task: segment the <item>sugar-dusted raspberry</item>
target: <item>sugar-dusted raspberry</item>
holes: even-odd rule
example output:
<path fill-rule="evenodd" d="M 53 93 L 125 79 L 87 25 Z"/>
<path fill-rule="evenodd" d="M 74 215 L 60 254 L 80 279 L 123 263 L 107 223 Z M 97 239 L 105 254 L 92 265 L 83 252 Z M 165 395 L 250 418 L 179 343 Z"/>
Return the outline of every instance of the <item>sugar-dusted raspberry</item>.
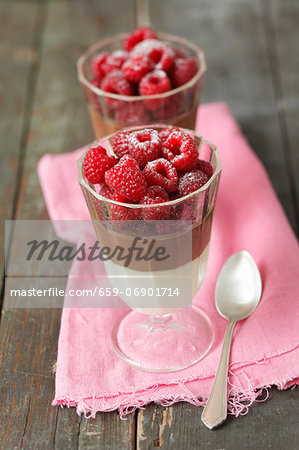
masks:
<path fill-rule="evenodd" d="M 122 68 L 123 64 L 127 61 L 129 57 L 129 53 L 123 50 L 117 50 L 109 54 L 105 60 L 102 65 L 102 69 L 105 75 L 115 70 L 118 70 Z"/>
<path fill-rule="evenodd" d="M 148 186 L 157 185 L 163 187 L 168 193 L 173 192 L 177 189 L 178 181 L 178 176 L 177 171 L 173 164 L 169 161 L 163 158 L 160 158 L 153 161 L 148 162 L 145 167 L 143 173 L 147 182 Z"/>
<path fill-rule="evenodd" d="M 117 122 L 123 125 L 129 126 L 130 125 L 139 125 L 150 122 L 151 117 L 149 111 L 147 110 L 142 101 L 138 101 L 124 102 L 120 100 L 117 105 L 115 109 L 114 117 Z"/>
<path fill-rule="evenodd" d="M 139 86 L 139 90 L 140 94 L 145 96 L 156 95 L 169 91 L 171 88 L 171 84 L 169 79 L 167 75 L 164 71 L 160 70 L 155 70 L 150 72 L 141 79 Z M 154 99 L 150 99 L 145 102 L 148 109 L 152 111 L 156 110 L 160 108 L 163 108 L 166 103 L 166 99 L 162 98 L 156 98 Z"/>
<path fill-rule="evenodd" d="M 104 79 L 101 85 L 101 89 L 107 92 L 115 94 L 124 95 L 130 96 L 134 94 L 134 90 L 132 85 L 124 76 L 123 72 L 120 70 L 116 70 L 112 72 L 107 74 Z"/>
<path fill-rule="evenodd" d="M 187 58 L 187 56 L 185 52 L 182 48 L 175 45 L 171 45 L 172 50 L 175 56 L 175 59 L 179 59 L 178 58 L 182 59 Z"/>
<path fill-rule="evenodd" d="M 83 168 L 84 174 L 89 182 L 93 184 L 102 183 L 104 180 L 104 176 L 106 171 L 115 165 L 117 161 L 114 157 L 107 155 L 106 149 L 101 146 L 97 146 L 89 149 L 85 156 L 82 164 Z"/>
<path fill-rule="evenodd" d="M 165 219 L 169 216 L 170 208 L 167 204 L 164 206 L 160 204 L 169 201 L 169 197 L 166 191 L 160 186 L 152 186 L 147 189 L 145 196 L 140 199 L 139 203 L 145 205 L 153 205 L 153 208 L 142 208 L 142 216 L 144 220 L 161 220 Z"/>
<path fill-rule="evenodd" d="M 103 65 L 106 61 L 109 54 L 108 52 L 104 52 L 100 53 L 92 59 L 91 64 L 91 71 L 93 75 L 94 78 L 100 81 L 103 79 L 106 74 L 106 73 L 103 69 Z"/>
<path fill-rule="evenodd" d="M 101 84 L 101 89 L 109 93 L 121 95 L 131 96 L 134 94 L 134 90 L 133 86 L 129 81 L 125 79 L 123 72 L 120 70 L 116 70 L 106 75 Z M 112 114 L 116 110 L 120 109 L 123 103 L 121 100 L 110 98 L 106 98 L 106 105 L 109 113 Z"/>
<path fill-rule="evenodd" d="M 154 70 L 143 77 L 141 81 L 139 86 L 139 90 L 141 95 L 155 95 L 163 93 L 169 91 L 171 87 L 170 81 L 167 75 L 164 71 L 160 70 Z"/>
<path fill-rule="evenodd" d="M 135 46 L 131 53 L 131 57 L 140 56 L 148 56 L 155 66 L 156 69 L 165 71 L 166 72 L 170 69 L 174 62 L 174 53 L 171 47 L 167 44 L 158 40 L 154 39 L 149 39 L 139 43 Z"/>
<path fill-rule="evenodd" d="M 122 195 L 129 200 L 136 202 L 146 193 L 146 182 L 144 177 L 140 169 L 136 160 L 132 156 L 128 155 L 124 155 L 117 164 L 105 173 L 105 180 L 109 187 L 117 193 Z"/>
<path fill-rule="evenodd" d="M 209 179 L 210 179 L 213 174 L 214 171 L 210 163 L 206 161 L 202 160 L 198 160 L 198 161 L 195 168 L 198 169 L 199 169 L 207 175 Z"/>
<path fill-rule="evenodd" d="M 198 158 L 198 152 L 196 146 L 188 133 L 181 131 L 173 131 L 166 140 L 163 144 L 162 152 L 162 156 L 172 162 L 172 163 L 176 168 L 178 170 L 191 170 L 196 166 Z"/>
<path fill-rule="evenodd" d="M 144 56 L 137 56 L 129 59 L 127 61 L 123 66 L 122 69 L 124 73 L 126 79 L 130 81 L 130 82 L 139 83 L 142 78 L 149 72 L 153 69 L 153 63 L 148 57 Z"/>
<path fill-rule="evenodd" d="M 170 77 L 172 81 L 174 87 L 178 87 L 183 85 L 190 81 L 197 72 L 198 70 L 198 64 L 195 58 L 177 58 L 171 68 L 170 73 Z"/>
<path fill-rule="evenodd" d="M 112 142 L 112 147 L 115 154 L 120 158 L 125 155 L 129 153 L 129 143 L 128 138 L 131 132 L 127 131 L 121 131 L 113 135 Z"/>
<path fill-rule="evenodd" d="M 162 147 L 161 142 L 158 131 L 151 129 L 145 129 L 138 131 L 132 132 L 128 138 L 129 142 L 129 149 L 130 155 L 138 161 L 140 168 L 143 169 L 148 162 L 152 161 L 160 156 Z"/>
<path fill-rule="evenodd" d="M 139 208 L 132 208 L 128 206 L 124 206 L 116 204 L 110 204 L 109 206 L 110 218 L 112 220 L 120 220 L 118 221 L 127 220 L 136 220 L 140 219 L 141 215 L 141 209 Z M 112 196 L 112 200 L 123 203 L 131 204 L 131 201 L 127 199 L 122 195 L 117 193 Z"/>
<path fill-rule="evenodd" d="M 98 189 L 98 193 L 102 196 L 106 198 L 111 199 L 113 195 L 113 192 L 105 182 L 101 183 L 100 182 Z"/>
<path fill-rule="evenodd" d="M 180 176 L 178 184 L 177 192 L 179 197 L 182 197 L 187 195 L 201 188 L 209 179 L 209 177 L 202 171 L 198 169 L 194 169 L 196 170 L 189 171 Z"/>
<path fill-rule="evenodd" d="M 175 131 L 179 131 L 179 128 L 171 126 L 170 126 L 163 129 L 159 132 L 160 137 L 162 141 L 162 143 L 164 143 L 172 132 Z"/>
<path fill-rule="evenodd" d="M 131 33 L 124 42 L 123 45 L 124 49 L 128 51 L 129 52 L 140 42 L 147 39 L 154 39 L 158 38 L 154 30 L 149 27 L 147 27 L 143 26 L 143 27 L 138 28 Z"/>

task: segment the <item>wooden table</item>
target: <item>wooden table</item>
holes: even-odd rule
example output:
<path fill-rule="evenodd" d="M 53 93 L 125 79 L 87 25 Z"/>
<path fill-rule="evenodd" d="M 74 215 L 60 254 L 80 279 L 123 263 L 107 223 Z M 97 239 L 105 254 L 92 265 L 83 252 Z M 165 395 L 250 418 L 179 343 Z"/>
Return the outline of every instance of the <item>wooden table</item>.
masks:
<path fill-rule="evenodd" d="M 254 404 L 247 415 L 237 419 L 229 417 L 225 425 L 216 431 L 208 431 L 200 421 L 201 409 L 182 403 L 166 408 L 152 404 L 122 421 L 116 412 L 99 414 L 94 421 L 78 417 L 74 409 L 55 408 L 50 405 L 54 395 L 54 376 L 52 367 L 56 359 L 61 309 L 5 309 L 5 276 L 0 281 L 3 303 L 0 332 L 1 362 L 0 440 L 3 449 L 23 448 L 28 449 L 154 449 L 294 449 L 299 447 L 298 423 L 299 405 L 297 390 L 278 391 L 272 388 L 267 402 Z M 112 0 L 108 1 L 24 0 L 4 1 L 0 3 L 1 113 L 1 169 L 0 211 L 2 219 L 44 219 L 48 218 L 36 171 L 37 160 L 46 152 L 58 153 L 72 150 L 92 140 L 92 132 L 76 73 L 76 58 L 92 43 L 104 37 L 134 28 L 134 0 Z M 224 101 L 228 103 L 252 146 L 264 164 L 293 229 L 298 232 L 298 197 L 299 189 L 297 144 L 299 140 L 299 66 L 298 43 L 299 3 L 295 0 L 175 0 L 171 2 L 151 0 L 151 16 L 154 28 L 186 37 L 203 47 L 207 55 L 208 68 L 203 97 L 203 102 Z M 4 274 L 3 242 L 1 243 L 1 273 Z"/>

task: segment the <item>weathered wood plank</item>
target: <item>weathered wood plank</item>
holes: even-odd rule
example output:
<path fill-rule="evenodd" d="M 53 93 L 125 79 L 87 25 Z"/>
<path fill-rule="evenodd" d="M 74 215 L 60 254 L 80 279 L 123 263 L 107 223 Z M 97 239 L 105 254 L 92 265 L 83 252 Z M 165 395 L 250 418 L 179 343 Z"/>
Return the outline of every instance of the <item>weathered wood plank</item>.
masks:
<path fill-rule="evenodd" d="M 34 91 L 34 102 L 25 119 L 30 121 L 30 126 L 24 137 L 24 154 L 21 177 L 16 206 L 16 219 L 38 219 L 47 217 L 36 171 L 37 160 L 46 152 L 57 153 L 64 151 L 69 151 L 92 140 L 92 132 L 81 89 L 76 77 L 76 58 L 93 42 L 108 35 L 127 30 L 133 27 L 134 16 L 129 11 L 115 15 L 115 9 L 121 10 L 121 4 L 92 1 L 87 3 L 78 1 L 60 1 L 58 2 L 42 2 L 46 15 L 45 29 L 42 38 L 41 56 L 37 82 Z M 91 435 L 89 429 L 93 424 L 77 417 L 74 409 L 52 408 L 51 403 L 54 396 L 54 376 L 51 371 L 57 355 L 57 342 L 60 324 L 60 309 L 44 310 L 36 309 L 32 310 L 4 310 L 0 331 L 0 351 L 3 392 L 0 404 L 0 414 L 2 418 L 0 429 L 0 441 L 3 448 L 35 448 L 39 449 L 64 448 L 76 448 L 82 442 L 90 448 L 98 448 L 103 443 L 103 448 L 121 448 L 124 441 L 129 441 L 127 448 L 132 448 L 135 438 L 132 434 L 134 418 L 120 423 L 117 413 L 99 415 L 93 425 L 106 432 Z M 30 8 L 32 3 L 24 2 L 24 8 Z"/>
<path fill-rule="evenodd" d="M 270 61 L 273 67 L 273 81 L 275 89 L 277 107 L 279 118 L 284 150 L 287 162 L 288 174 L 291 183 L 293 200 L 295 206 L 297 223 L 299 227 L 299 157 L 297 149 L 299 138 L 299 132 L 298 128 L 299 118 L 299 84 L 298 80 L 299 66 L 299 49 L 297 43 L 299 39 L 298 23 L 299 17 L 299 3 L 291 0 L 284 1 L 278 0 L 262 2 Z"/>
<path fill-rule="evenodd" d="M 32 2 L 31 7 L 19 2 L 14 2 L 9 4 L 0 4 L 0 17 L 1 21 L 0 34 L 0 77 L 1 81 L 0 92 L 0 133 L 2 137 L 0 175 L 1 182 L 0 199 L 0 271 L 0 291 L 1 293 L 4 258 L 4 220 L 13 216 L 14 210 L 14 200 L 18 186 L 18 170 L 20 163 L 19 157 L 24 146 L 24 135 L 28 121 L 24 121 L 24 115 L 31 101 L 31 88 L 38 61 L 38 51 L 35 38 L 38 34 L 38 26 L 35 27 L 38 10 L 36 2 Z"/>
<path fill-rule="evenodd" d="M 283 140 L 277 108 L 272 70 L 279 70 L 270 64 L 265 36 L 266 32 L 259 1 L 243 2 L 230 1 L 222 2 L 195 1 L 182 2 L 176 1 L 170 9 L 164 3 L 152 0 L 151 5 L 151 17 L 156 28 L 187 37 L 202 47 L 206 51 L 208 68 L 204 89 L 203 101 L 224 101 L 228 103 L 252 146 L 265 165 L 275 189 L 292 225 L 296 229 L 296 218 L 291 185 L 288 179 L 288 161 L 284 149 Z M 237 419 L 229 418 L 227 423 L 217 431 L 212 432 L 206 429 L 200 420 L 202 409 L 185 404 L 179 404 L 166 409 L 153 405 L 138 413 L 137 428 L 137 448 L 141 450 L 159 447 L 170 449 L 185 448 L 192 449 L 227 448 L 232 449 L 247 448 L 280 448 L 285 445 L 285 439 L 288 438 L 289 448 L 295 448 L 296 431 L 294 420 L 289 421 L 287 413 L 289 406 L 295 418 L 299 410 L 294 400 L 296 395 L 295 391 L 278 392 L 273 388 L 269 402 L 254 405 L 247 416 Z M 284 430 L 291 430 L 289 436 Z M 278 410 L 285 412 L 279 416 Z M 276 440 L 272 439 L 274 431 Z"/>
<path fill-rule="evenodd" d="M 294 229 L 296 224 L 293 202 L 281 135 L 267 50 L 259 0 L 238 2 L 234 0 L 211 2 L 207 0 L 189 0 L 185 2 L 173 1 L 170 8 L 168 3 L 151 0 L 151 18 L 155 28 L 183 36 L 191 40 L 203 48 L 206 54 L 208 68 L 203 90 L 202 102 L 224 101 L 230 106 L 243 131 L 253 148 L 264 164 L 279 198 Z"/>
<path fill-rule="evenodd" d="M 79 444 L 78 448 L 81 450 L 103 449 L 112 450 L 116 449 L 127 450 L 131 450 L 135 448 L 135 414 L 131 414 L 125 421 L 120 419 L 116 413 L 112 412 L 110 413 L 98 414 L 94 420 L 85 420 L 81 422 L 79 436 Z"/>
<path fill-rule="evenodd" d="M 233 450 L 244 449 L 248 450 L 252 449 L 265 450 L 263 449 L 279 450 L 283 448 L 295 450 L 298 446 L 298 438 L 297 421 L 299 409 L 298 400 L 298 393 L 290 390 L 279 392 L 275 389 L 271 389 L 269 399 L 264 403 L 257 403 L 251 407 L 247 415 L 236 419 L 229 415 L 226 423 L 216 430 L 209 431 L 201 421 L 202 408 L 198 408 L 192 405 L 182 403 L 170 408 L 165 408 L 152 404 L 138 414 L 137 429 L 137 450 L 147 450 L 159 448 L 170 450 L 184 449 L 193 450 L 226 449 Z"/>

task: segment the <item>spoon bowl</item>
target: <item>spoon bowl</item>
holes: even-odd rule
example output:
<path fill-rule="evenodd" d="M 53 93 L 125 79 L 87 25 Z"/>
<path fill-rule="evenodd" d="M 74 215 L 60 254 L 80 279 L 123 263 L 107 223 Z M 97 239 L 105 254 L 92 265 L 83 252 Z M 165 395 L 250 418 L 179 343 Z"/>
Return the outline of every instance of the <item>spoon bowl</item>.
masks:
<path fill-rule="evenodd" d="M 262 290 L 262 283 L 259 270 L 252 256 L 246 251 L 241 251 L 230 256 L 226 261 L 217 279 L 215 294 L 215 302 L 217 310 L 221 316 L 227 319 L 241 320 L 247 318 L 255 309 L 260 301 Z"/>
<path fill-rule="evenodd" d="M 217 310 L 221 316 L 229 320 L 226 331 L 218 367 L 211 392 L 201 417 L 202 421 L 208 428 L 213 429 L 220 425 L 226 420 L 227 414 L 227 378 L 229 357 L 232 334 L 237 321 L 247 318 L 256 308 L 260 300 L 262 292 L 262 283 L 260 274 L 257 266 L 251 255 L 246 251 L 241 251 L 230 256 L 225 263 L 218 277 L 215 292 L 215 302 Z"/>

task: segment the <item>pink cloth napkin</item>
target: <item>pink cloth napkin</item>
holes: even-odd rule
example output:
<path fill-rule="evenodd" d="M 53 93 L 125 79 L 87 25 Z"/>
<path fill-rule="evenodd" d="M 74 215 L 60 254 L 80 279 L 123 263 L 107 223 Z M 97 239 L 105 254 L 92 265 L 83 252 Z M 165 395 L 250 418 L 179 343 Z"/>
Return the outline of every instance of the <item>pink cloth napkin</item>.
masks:
<path fill-rule="evenodd" d="M 253 255 L 261 272 L 263 284 L 263 294 L 261 302 L 254 314 L 236 326 L 232 348 L 229 371 L 229 409 L 232 414 L 237 415 L 246 413 L 250 404 L 272 385 L 282 389 L 299 384 L 299 296 L 298 273 L 299 252 L 297 241 L 284 214 L 262 165 L 248 145 L 231 113 L 224 103 L 201 105 L 196 129 L 209 140 L 218 146 L 223 168 L 213 228 L 207 275 L 203 285 L 193 302 L 209 315 L 214 326 L 215 338 L 211 351 L 199 363 L 185 370 L 168 374 L 155 374 L 138 371 L 128 366 L 114 354 L 110 344 L 110 334 L 115 324 L 125 312 L 120 309 L 63 308 L 59 341 L 54 405 L 77 406 L 77 412 L 93 416 L 99 411 L 108 411 L 116 409 L 123 415 L 152 401 L 167 405 L 183 400 L 198 405 L 204 405 L 210 391 L 218 362 L 227 321 L 218 315 L 214 303 L 215 283 L 220 270 L 227 257 L 235 252 L 246 249 Z M 74 152 L 57 155 L 46 154 L 39 163 L 38 172 L 51 219 L 88 219 L 89 215 L 77 181 L 77 158 L 83 153 L 81 149 Z M 75 279 L 69 279 L 68 284 L 76 283 Z"/>

